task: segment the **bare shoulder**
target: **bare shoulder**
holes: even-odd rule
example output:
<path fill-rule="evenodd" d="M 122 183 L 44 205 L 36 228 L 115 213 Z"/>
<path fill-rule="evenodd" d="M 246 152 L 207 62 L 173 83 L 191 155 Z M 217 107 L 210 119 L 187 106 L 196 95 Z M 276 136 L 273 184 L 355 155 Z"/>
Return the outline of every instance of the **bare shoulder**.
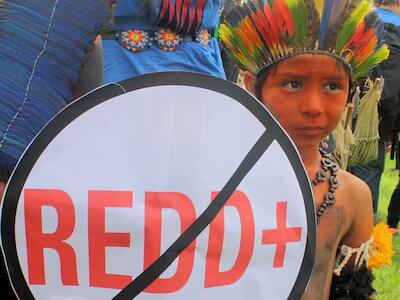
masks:
<path fill-rule="evenodd" d="M 370 189 L 366 183 L 356 176 L 344 170 L 340 170 L 338 173 L 338 177 L 340 185 L 342 188 L 341 190 L 345 197 L 349 200 L 355 204 L 361 205 L 364 203 L 369 204 L 372 198 Z"/>
<path fill-rule="evenodd" d="M 338 204 L 343 205 L 346 209 L 347 215 L 350 222 L 348 229 L 342 240 L 343 243 L 353 247 L 357 246 L 369 239 L 372 231 L 373 223 L 373 213 L 371 192 L 367 184 L 357 177 L 345 171 L 339 170 L 338 176 L 340 187 L 338 190 Z"/>

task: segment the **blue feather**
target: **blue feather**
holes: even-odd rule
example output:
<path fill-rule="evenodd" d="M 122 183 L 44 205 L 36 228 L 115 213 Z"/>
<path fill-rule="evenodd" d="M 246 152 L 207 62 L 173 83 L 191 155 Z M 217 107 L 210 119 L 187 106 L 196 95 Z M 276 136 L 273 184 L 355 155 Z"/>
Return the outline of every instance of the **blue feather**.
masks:
<path fill-rule="evenodd" d="M 343 18 L 347 18 L 349 14 L 349 10 L 352 11 L 362 0 L 324 0 L 324 6 L 323 13 L 320 24 L 320 30 L 319 41 L 320 47 L 324 48 L 327 47 L 327 43 L 330 38 L 335 37 L 334 33 L 339 30 L 339 24 L 343 24 L 344 21 Z"/>
<path fill-rule="evenodd" d="M 72 1 L 48 0 L 4 0 L 0 9 L 0 151 L 15 161 L 11 164 L 0 162 L 3 165 L 14 165 L 33 138 L 53 116 L 73 100 L 72 96 L 71 87 L 78 82 L 80 69 L 86 57 L 87 52 L 103 25 L 109 23 L 111 16 L 111 0 L 76 0 Z"/>
<path fill-rule="evenodd" d="M 321 48 L 324 48 L 325 46 L 325 42 L 327 38 L 328 25 L 329 19 L 333 4 L 334 0 L 325 0 L 324 3 L 324 8 L 320 23 L 320 29 L 319 44 Z"/>

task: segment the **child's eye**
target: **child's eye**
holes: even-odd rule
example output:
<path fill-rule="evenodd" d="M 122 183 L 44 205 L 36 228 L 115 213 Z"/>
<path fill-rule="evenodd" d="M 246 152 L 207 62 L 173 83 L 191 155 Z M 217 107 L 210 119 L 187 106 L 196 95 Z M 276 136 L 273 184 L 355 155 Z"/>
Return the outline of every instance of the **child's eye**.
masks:
<path fill-rule="evenodd" d="M 301 87 L 301 83 L 299 81 L 294 80 L 286 82 L 284 86 L 287 88 L 296 89 Z"/>
<path fill-rule="evenodd" d="M 340 85 L 339 85 L 335 83 L 332 83 L 328 84 L 324 87 L 326 87 L 326 89 L 333 91 L 341 89 Z"/>

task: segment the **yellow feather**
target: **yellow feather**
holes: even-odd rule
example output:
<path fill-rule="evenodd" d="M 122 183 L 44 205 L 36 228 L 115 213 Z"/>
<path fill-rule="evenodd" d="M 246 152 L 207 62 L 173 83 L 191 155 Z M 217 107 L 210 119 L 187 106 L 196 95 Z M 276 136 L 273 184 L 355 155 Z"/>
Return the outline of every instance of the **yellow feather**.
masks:
<path fill-rule="evenodd" d="M 315 0 L 315 4 L 318 12 L 319 14 L 320 19 L 322 18 L 323 10 L 324 2 L 326 1 L 322 0 Z"/>
<path fill-rule="evenodd" d="M 370 257 L 368 263 L 368 268 L 378 268 L 392 263 L 392 258 L 394 253 L 393 250 L 392 236 L 387 225 L 383 223 L 380 223 L 374 227 L 373 232 L 373 243 L 370 248 Z"/>

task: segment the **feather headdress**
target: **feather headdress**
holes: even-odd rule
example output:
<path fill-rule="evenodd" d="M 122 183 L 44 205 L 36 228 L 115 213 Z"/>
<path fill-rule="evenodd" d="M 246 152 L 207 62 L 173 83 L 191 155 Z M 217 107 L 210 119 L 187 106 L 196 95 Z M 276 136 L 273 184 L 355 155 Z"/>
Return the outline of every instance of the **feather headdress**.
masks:
<path fill-rule="evenodd" d="M 345 64 L 353 74 L 355 78 L 362 77 L 377 64 L 388 57 L 390 51 L 383 41 L 383 26 L 379 21 L 378 15 L 373 11 L 370 1 L 366 0 L 249 0 L 244 5 L 233 10 L 219 28 L 219 36 L 221 41 L 236 62 L 242 69 L 257 74 L 262 70 L 275 63 L 288 57 L 306 53 L 319 53 L 334 56 Z"/>
<path fill-rule="evenodd" d="M 58 112 L 72 100 L 72 86 L 78 82 L 81 67 L 86 57 L 87 52 L 92 45 L 97 33 L 111 20 L 111 0 L 77 0 L 73 1 L 53 0 L 0 0 L 0 150 L 0 154 L 5 155 L 11 162 L 6 162 L 7 166 L 13 166 L 27 146 L 43 126 Z"/>

